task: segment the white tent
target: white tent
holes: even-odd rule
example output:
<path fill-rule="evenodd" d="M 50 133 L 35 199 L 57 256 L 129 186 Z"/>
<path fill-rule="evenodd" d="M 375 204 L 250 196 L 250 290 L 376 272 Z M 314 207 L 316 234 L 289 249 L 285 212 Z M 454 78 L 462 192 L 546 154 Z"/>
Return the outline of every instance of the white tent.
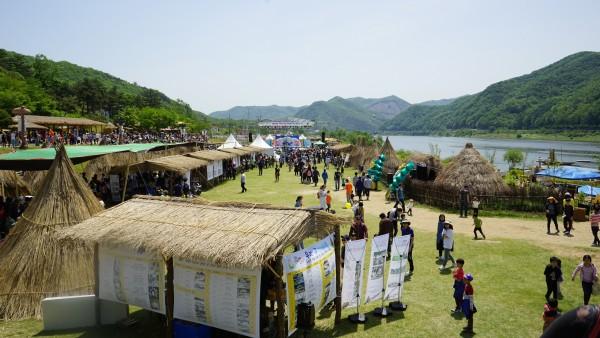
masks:
<path fill-rule="evenodd" d="M 250 145 L 250 146 L 263 149 L 261 152 L 268 155 L 272 156 L 274 155 L 274 151 L 272 147 L 266 142 L 264 140 L 259 134 L 255 139 Z"/>
<path fill-rule="evenodd" d="M 233 135 L 234 134 L 230 134 L 228 138 L 226 140 L 222 145 L 217 148 L 220 149 L 226 149 L 237 148 L 241 148 L 242 146 L 235 138 Z"/>
<path fill-rule="evenodd" d="M 265 139 L 266 143 L 270 145 L 271 146 L 272 146 L 274 138 L 270 133 Z"/>
<path fill-rule="evenodd" d="M 302 133 L 299 137 L 300 140 L 305 140 L 306 138 Z"/>

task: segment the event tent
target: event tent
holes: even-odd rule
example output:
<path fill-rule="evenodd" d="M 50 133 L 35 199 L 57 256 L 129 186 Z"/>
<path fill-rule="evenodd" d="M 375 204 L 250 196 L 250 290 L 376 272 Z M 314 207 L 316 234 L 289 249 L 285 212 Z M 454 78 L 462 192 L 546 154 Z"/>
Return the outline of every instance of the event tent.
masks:
<path fill-rule="evenodd" d="M 242 146 L 236 139 L 233 135 L 234 134 L 230 134 L 228 138 L 226 140 L 222 145 L 217 148 L 220 149 L 224 149 L 237 148 L 241 148 Z"/>
<path fill-rule="evenodd" d="M 259 134 L 255 139 L 249 146 L 261 149 L 261 152 L 270 156 L 273 156 L 274 152 L 273 148 L 266 142 L 264 140 Z"/>
<path fill-rule="evenodd" d="M 600 179 L 600 171 L 592 169 L 570 166 L 561 166 L 554 168 L 549 168 L 542 170 L 535 175 L 540 176 L 545 176 L 558 178 L 562 179 L 573 180 L 589 180 Z"/>
<path fill-rule="evenodd" d="M 265 142 L 271 146 L 273 145 L 273 141 L 274 139 L 273 135 L 269 134 L 265 139 Z"/>
<path fill-rule="evenodd" d="M 578 193 L 583 194 L 590 196 L 596 196 L 600 195 L 600 188 L 598 187 L 594 187 L 587 185 L 586 186 L 582 186 L 578 187 Z"/>

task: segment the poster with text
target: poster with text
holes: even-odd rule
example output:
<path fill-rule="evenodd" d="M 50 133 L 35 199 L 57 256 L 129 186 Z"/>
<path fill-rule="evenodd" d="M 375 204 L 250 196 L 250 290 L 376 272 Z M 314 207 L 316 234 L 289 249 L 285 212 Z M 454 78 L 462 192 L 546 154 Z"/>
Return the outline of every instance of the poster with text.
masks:
<path fill-rule="evenodd" d="M 360 239 L 362 240 L 348 241 L 345 246 L 344 263 L 343 278 L 344 286 L 342 290 L 341 300 L 343 308 L 350 307 L 356 307 L 360 302 L 360 295 L 362 291 L 364 270 L 364 261 L 366 249 L 366 239 Z"/>
<path fill-rule="evenodd" d="M 216 173 L 215 177 L 219 177 L 223 175 L 223 160 L 218 160 L 214 163 L 216 163 Z"/>
<path fill-rule="evenodd" d="M 399 300 L 402 295 L 407 261 L 410 243 L 410 235 L 405 235 L 407 236 L 395 237 L 393 240 L 391 251 L 391 257 L 389 265 L 389 270 L 385 295 L 385 300 L 395 301 Z"/>
<path fill-rule="evenodd" d="M 209 264 L 200 264 L 184 260 L 174 259 L 174 318 L 181 319 L 221 329 L 241 335 L 252 337 L 260 337 L 260 289 L 261 269 L 249 270 L 216 267 Z"/>
<path fill-rule="evenodd" d="M 289 336 L 295 332 L 297 316 L 296 308 L 299 303 L 313 303 L 317 312 L 325 305 L 332 301 L 336 297 L 335 274 L 335 258 L 333 240 L 333 236 L 329 236 L 310 247 L 287 255 L 283 256 L 284 273 L 286 284 L 288 315 L 288 330 Z"/>
<path fill-rule="evenodd" d="M 384 280 L 384 270 L 386 262 L 387 251 L 389 236 L 388 234 L 373 237 L 371 249 L 371 256 L 369 272 L 367 282 L 367 287 L 365 300 L 365 304 L 376 300 L 380 300 L 383 296 Z"/>
<path fill-rule="evenodd" d="M 148 310 L 165 314 L 165 295 L 164 291 L 165 281 L 165 265 L 163 259 L 157 255 L 148 253 L 141 253 L 123 248 L 111 248 L 100 246 L 99 251 L 99 298 L 116 302 L 138 306 Z"/>
<path fill-rule="evenodd" d="M 214 176 L 214 162 L 209 162 L 206 167 L 207 176 L 207 180 L 212 180 Z"/>

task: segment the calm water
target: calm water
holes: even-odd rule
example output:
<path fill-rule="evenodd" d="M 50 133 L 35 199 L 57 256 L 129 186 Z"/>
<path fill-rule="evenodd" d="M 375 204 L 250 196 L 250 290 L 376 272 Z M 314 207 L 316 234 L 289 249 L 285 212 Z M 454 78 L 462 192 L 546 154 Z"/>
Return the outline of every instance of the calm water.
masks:
<path fill-rule="evenodd" d="M 549 150 L 554 148 L 557 160 L 564 162 L 572 162 L 580 160 L 587 161 L 591 160 L 596 162 L 595 155 L 600 155 L 600 144 L 596 143 L 580 142 L 554 141 L 503 139 L 490 139 L 455 137 L 417 136 L 389 136 L 390 142 L 396 150 L 402 149 L 427 153 L 431 153 L 430 145 L 437 145 L 441 151 L 440 158 L 445 158 L 458 154 L 464 147 L 467 142 L 471 142 L 478 151 L 485 157 L 489 159 L 495 153 L 494 165 L 504 172 L 508 167 L 507 163 L 503 161 L 503 157 L 507 149 L 515 148 L 522 150 L 526 157 L 527 166 L 534 165 L 538 158 L 547 159 L 549 155 Z M 597 167 L 596 164 L 584 163 L 581 165 Z"/>

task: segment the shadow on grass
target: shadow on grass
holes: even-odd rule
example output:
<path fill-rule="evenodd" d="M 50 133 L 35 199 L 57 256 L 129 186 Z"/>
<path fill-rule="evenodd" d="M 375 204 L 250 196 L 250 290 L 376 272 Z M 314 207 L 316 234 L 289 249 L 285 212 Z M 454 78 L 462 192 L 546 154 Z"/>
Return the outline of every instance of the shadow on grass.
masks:
<path fill-rule="evenodd" d="M 89 338 L 112 337 L 143 337 L 156 338 L 165 336 L 164 316 L 149 311 L 139 310 L 130 314 L 129 318 L 134 319 L 137 323 L 130 327 L 121 327 L 117 325 L 106 325 L 98 327 L 94 327 L 78 329 L 66 330 L 42 331 L 34 335 L 34 337 L 51 337 L 65 335 L 71 335 L 78 334 L 79 337 Z"/>
<path fill-rule="evenodd" d="M 341 323 L 330 330 L 317 330 L 321 333 L 333 337 L 345 336 L 346 335 L 358 332 L 359 326 L 362 326 L 365 332 L 371 329 L 379 327 L 385 323 L 389 324 L 404 319 L 404 313 L 401 311 L 392 311 L 388 308 L 391 313 L 392 314 L 384 318 L 376 316 L 373 311 L 366 313 L 365 315 L 367 319 L 366 323 L 362 324 L 358 324 L 350 322 L 347 316 L 343 318 Z"/>
<path fill-rule="evenodd" d="M 462 331 L 460 334 L 461 337 L 474 337 L 476 334 L 476 332 L 468 332 Z"/>

